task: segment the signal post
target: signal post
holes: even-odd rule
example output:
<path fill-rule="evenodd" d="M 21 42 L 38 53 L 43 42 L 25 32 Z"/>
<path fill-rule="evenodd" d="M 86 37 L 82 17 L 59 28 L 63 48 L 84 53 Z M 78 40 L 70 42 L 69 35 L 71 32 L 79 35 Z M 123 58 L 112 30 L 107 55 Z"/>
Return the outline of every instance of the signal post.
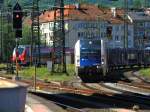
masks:
<path fill-rule="evenodd" d="M 19 69 L 18 56 L 19 55 L 18 52 L 19 54 L 18 49 L 19 42 L 18 42 L 21 37 L 22 39 L 22 19 L 23 15 L 21 7 L 18 2 L 17 2 L 13 8 L 13 29 L 15 30 L 16 42 L 16 75 L 15 79 L 19 79 L 18 74 Z"/>

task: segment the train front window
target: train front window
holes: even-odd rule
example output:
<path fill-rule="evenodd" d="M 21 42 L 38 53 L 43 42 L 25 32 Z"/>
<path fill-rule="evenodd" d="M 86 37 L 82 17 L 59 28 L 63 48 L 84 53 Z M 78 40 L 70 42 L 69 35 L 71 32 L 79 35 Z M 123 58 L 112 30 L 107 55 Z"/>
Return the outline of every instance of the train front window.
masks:
<path fill-rule="evenodd" d="M 81 44 L 80 48 L 83 49 L 100 49 L 101 45 L 101 41 L 99 40 L 92 41 L 88 40 L 81 40 L 80 44 Z"/>
<path fill-rule="evenodd" d="M 90 59 L 98 59 L 101 55 L 101 40 L 81 40 L 80 43 L 81 44 L 80 49 L 80 56 L 81 58 Z"/>
<path fill-rule="evenodd" d="M 23 53 L 24 49 L 25 48 L 18 48 L 18 53 L 21 54 Z"/>
<path fill-rule="evenodd" d="M 81 55 L 79 55 L 83 58 L 89 59 L 90 58 L 99 58 L 100 56 L 100 52 L 101 54 L 100 50 L 93 49 L 95 50 L 89 49 L 85 49 L 81 51 Z"/>

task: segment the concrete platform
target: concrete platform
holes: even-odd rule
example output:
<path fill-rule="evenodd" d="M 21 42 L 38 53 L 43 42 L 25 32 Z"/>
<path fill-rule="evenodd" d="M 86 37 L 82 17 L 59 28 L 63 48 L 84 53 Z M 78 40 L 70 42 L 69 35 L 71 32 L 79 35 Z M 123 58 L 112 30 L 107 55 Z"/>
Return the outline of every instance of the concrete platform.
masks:
<path fill-rule="evenodd" d="M 6 88 L 4 89 L 9 88 L 15 88 L 19 86 L 15 83 L 11 82 L 7 80 L 0 79 L 0 89 L 2 89 Z"/>
<path fill-rule="evenodd" d="M 42 99 L 37 99 L 39 98 L 33 95 L 29 94 L 28 93 L 26 103 L 26 107 L 25 112 L 52 112 L 49 107 L 46 106 L 48 105 L 44 105 L 46 104 L 42 101 L 40 100 Z"/>
<path fill-rule="evenodd" d="M 0 112 L 24 112 L 25 107 L 26 97 L 27 89 L 28 85 L 23 83 L 18 82 L 4 79 L 0 79 Z"/>
<path fill-rule="evenodd" d="M 33 94 L 28 93 L 27 95 L 26 106 L 27 104 L 26 108 L 27 107 L 25 112 L 69 112 L 67 111 L 63 108 L 57 104 L 56 105 L 53 101 L 52 103 L 51 101 L 46 99 Z"/>

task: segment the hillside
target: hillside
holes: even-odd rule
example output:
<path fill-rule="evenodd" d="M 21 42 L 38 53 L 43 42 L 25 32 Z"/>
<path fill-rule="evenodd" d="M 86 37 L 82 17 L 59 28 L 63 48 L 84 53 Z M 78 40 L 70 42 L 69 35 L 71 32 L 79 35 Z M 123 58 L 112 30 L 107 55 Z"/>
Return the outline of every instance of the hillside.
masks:
<path fill-rule="evenodd" d="M 65 2 L 65 4 L 71 4 L 79 2 L 82 3 L 86 3 L 99 4 L 100 6 L 107 7 L 113 7 L 111 6 L 120 7 L 124 7 L 124 0 L 119 0 L 115 1 L 109 0 L 64 0 Z M 40 0 L 39 2 L 41 10 L 42 9 L 44 9 L 49 8 L 54 5 L 54 0 Z M 132 6 L 136 7 L 139 6 L 137 7 L 141 6 L 139 7 L 144 7 L 145 5 L 144 1 L 146 0 L 128 0 L 128 6 L 130 7 L 134 7 Z M 32 3 L 32 0 L 19 0 L 19 3 L 24 7 L 31 7 Z M 4 1 L 5 3 L 4 2 L 5 6 L 7 3 L 11 3 L 13 5 L 15 4 L 16 0 L 6 0 Z M 150 6 L 150 1 L 148 0 L 146 1 L 148 2 L 147 5 Z"/>

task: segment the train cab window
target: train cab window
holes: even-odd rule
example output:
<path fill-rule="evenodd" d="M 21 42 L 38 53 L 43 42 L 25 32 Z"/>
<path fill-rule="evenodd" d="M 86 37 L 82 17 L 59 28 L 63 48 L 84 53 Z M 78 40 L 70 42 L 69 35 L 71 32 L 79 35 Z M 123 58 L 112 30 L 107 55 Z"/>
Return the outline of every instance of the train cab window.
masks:
<path fill-rule="evenodd" d="M 18 48 L 18 53 L 21 54 L 23 53 L 24 49 L 25 48 Z"/>

